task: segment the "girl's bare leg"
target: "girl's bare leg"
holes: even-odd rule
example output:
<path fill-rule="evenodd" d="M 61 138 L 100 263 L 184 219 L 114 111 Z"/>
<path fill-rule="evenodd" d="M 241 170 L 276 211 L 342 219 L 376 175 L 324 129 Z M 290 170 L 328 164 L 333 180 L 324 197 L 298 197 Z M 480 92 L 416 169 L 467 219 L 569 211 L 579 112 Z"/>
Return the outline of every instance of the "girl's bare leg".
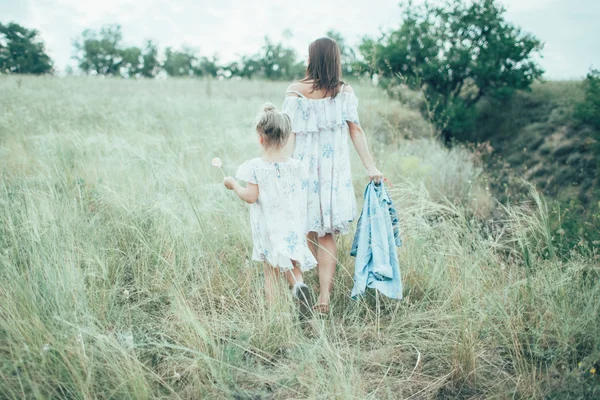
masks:
<path fill-rule="evenodd" d="M 264 262 L 263 265 L 264 269 L 265 283 L 265 294 L 267 303 L 271 305 L 274 304 L 276 296 L 278 276 L 279 274 L 279 270 L 273 267 L 266 262 Z"/>
<path fill-rule="evenodd" d="M 320 289 L 319 300 L 319 304 L 330 305 L 330 297 L 333 285 L 333 281 L 336 269 L 337 253 L 335 238 L 333 234 L 326 234 L 325 236 L 318 238 L 319 250 L 317 255 L 319 282 Z"/>
<path fill-rule="evenodd" d="M 265 293 L 268 303 L 272 304 L 275 300 L 278 288 L 278 282 L 280 274 L 280 270 L 271 266 L 271 265 L 266 262 L 263 263 L 265 278 Z M 297 263 L 293 260 L 293 269 L 285 272 L 285 278 L 293 288 L 295 284 L 304 282 L 302 272 Z"/>
<path fill-rule="evenodd" d="M 291 271 L 287 271 L 285 272 L 285 276 L 289 284 L 293 287 L 295 284 L 300 283 L 304 283 L 302 272 L 298 265 L 297 261 L 292 261 L 293 265 L 293 269 Z"/>

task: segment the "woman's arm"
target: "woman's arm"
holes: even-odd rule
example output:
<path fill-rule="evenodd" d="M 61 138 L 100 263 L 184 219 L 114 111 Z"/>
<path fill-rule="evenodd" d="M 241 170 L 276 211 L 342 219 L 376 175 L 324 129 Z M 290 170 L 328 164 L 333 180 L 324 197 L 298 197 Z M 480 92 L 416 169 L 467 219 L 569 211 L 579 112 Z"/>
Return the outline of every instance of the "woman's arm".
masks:
<path fill-rule="evenodd" d="M 258 184 L 248 183 L 246 188 L 242 187 L 234 178 L 230 177 L 225 177 L 223 182 L 226 188 L 234 191 L 239 198 L 250 204 L 251 204 L 257 201 L 259 193 Z"/>
<path fill-rule="evenodd" d="M 365 133 L 359 125 L 348 121 L 349 131 L 350 137 L 357 152 L 361 160 L 367 171 L 369 179 L 378 183 L 383 179 L 383 174 L 377 169 L 369 150 Z"/>
<path fill-rule="evenodd" d="M 383 175 L 377 168 L 369 150 L 366 136 L 360 125 L 349 121 L 347 121 L 349 129 L 349 134 L 355 148 L 365 168 L 366 168 L 369 179 L 378 183 L 383 179 Z M 349 85 L 345 85 L 343 91 L 349 93 L 354 93 L 353 88 Z"/>

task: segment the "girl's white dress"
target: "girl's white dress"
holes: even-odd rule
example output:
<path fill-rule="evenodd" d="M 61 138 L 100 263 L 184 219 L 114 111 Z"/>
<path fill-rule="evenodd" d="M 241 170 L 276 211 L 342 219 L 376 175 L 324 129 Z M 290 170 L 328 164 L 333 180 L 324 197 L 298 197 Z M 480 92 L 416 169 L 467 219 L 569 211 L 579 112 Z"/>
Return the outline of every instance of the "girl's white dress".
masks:
<path fill-rule="evenodd" d="M 305 271 L 314 268 L 317 263 L 307 244 L 306 237 L 306 209 L 308 181 L 305 168 L 300 161 L 292 159 L 285 162 L 265 162 L 260 157 L 244 162 L 237 170 L 236 177 L 241 180 L 258 185 L 259 191 L 258 201 L 250 205 L 250 216 L 252 236 L 254 245 L 252 259 L 256 261 L 266 261 L 274 267 L 278 267 L 282 270 L 291 270 L 293 266 L 291 260 L 298 262 L 300 268 Z"/>
<path fill-rule="evenodd" d="M 356 201 L 353 186 L 350 166 L 348 121 L 358 124 L 358 99 L 353 93 L 343 92 L 343 86 L 338 96 L 321 99 L 309 99 L 295 91 L 287 91 L 301 97 L 290 96 L 286 97 L 281 111 L 290 117 L 292 124 L 292 130 L 296 135 L 293 157 L 301 161 L 308 170 L 308 200 L 305 206 L 307 210 L 307 232 L 314 231 L 320 236 L 330 233 L 348 233 L 350 224 L 356 216 Z"/>

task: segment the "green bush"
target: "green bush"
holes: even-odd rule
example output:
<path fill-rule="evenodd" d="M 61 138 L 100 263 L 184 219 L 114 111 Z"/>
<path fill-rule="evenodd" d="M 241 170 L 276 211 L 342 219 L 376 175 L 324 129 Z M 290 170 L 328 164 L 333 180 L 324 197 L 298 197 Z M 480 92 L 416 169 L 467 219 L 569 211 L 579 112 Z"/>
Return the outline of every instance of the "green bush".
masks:
<path fill-rule="evenodd" d="M 576 106 L 575 111 L 575 115 L 578 120 L 584 123 L 586 123 L 592 126 L 600 132 L 600 70 L 592 70 L 588 74 L 584 83 L 585 99 Z M 600 138 L 600 134 L 597 138 Z"/>

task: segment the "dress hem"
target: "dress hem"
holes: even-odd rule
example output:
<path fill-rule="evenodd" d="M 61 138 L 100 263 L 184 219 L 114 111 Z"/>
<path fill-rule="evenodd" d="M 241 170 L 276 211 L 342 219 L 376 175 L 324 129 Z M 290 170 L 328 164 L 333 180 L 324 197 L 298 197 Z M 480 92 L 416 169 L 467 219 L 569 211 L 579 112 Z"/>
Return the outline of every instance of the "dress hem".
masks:
<path fill-rule="evenodd" d="M 333 229 L 315 230 L 309 230 L 308 233 L 312 232 L 316 233 L 318 237 L 323 237 L 328 234 L 336 234 L 345 235 L 349 233 L 350 229 L 349 225 L 353 222 L 353 220 L 349 220 L 346 225 L 335 227 Z"/>
<path fill-rule="evenodd" d="M 263 252 L 259 252 L 257 256 L 252 257 L 253 261 L 262 262 L 266 262 L 270 264 L 274 268 L 278 268 L 281 272 L 285 272 L 293 270 L 293 265 L 291 261 L 296 261 L 299 265 L 299 267 L 302 272 L 306 272 L 311 270 L 315 268 L 317 265 L 316 259 L 314 262 L 310 262 L 295 260 L 291 257 L 281 254 L 285 258 L 289 258 L 290 262 L 290 266 L 282 266 L 275 262 L 271 262 L 273 261 L 268 259 L 272 257 L 265 256 Z"/>

